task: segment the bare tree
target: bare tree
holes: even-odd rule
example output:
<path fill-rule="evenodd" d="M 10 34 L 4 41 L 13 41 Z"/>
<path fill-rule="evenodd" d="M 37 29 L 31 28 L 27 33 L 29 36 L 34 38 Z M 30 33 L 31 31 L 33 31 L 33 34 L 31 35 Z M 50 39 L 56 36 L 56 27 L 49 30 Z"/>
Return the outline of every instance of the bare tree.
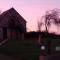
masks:
<path fill-rule="evenodd" d="M 41 32 L 41 27 L 43 23 L 38 21 L 38 31 Z"/>
<path fill-rule="evenodd" d="M 44 21 L 43 20 L 44 16 L 42 16 L 40 20 L 37 21 L 38 32 L 41 32 L 42 28 L 43 24 L 44 26 Z"/>
<path fill-rule="evenodd" d="M 48 32 L 48 30 L 52 22 L 56 25 L 59 25 L 60 23 L 60 16 L 59 18 L 60 10 L 58 9 L 55 9 L 47 11 L 44 17 L 45 19 L 45 24 L 46 32 Z"/>

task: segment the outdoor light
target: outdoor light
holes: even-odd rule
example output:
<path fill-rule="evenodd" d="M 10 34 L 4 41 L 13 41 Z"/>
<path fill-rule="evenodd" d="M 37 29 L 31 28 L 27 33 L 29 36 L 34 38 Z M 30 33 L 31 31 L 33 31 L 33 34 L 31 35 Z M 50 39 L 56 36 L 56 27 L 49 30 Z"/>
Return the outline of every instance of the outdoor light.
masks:
<path fill-rule="evenodd" d="M 45 50 L 45 46 L 41 46 L 41 50 Z"/>
<path fill-rule="evenodd" d="M 56 48 L 56 51 L 59 51 L 60 49 L 60 47 L 58 45 Z"/>

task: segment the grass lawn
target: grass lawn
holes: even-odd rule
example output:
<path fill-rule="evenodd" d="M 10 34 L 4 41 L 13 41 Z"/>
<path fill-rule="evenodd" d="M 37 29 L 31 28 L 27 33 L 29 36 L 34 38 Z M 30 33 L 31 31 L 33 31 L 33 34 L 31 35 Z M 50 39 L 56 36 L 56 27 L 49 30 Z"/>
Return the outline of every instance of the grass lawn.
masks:
<path fill-rule="evenodd" d="M 12 56 L 21 57 L 28 60 L 35 60 L 36 59 L 37 60 L 38 55 L 39 57 L 40 51 L 40 47 L 32 42 L 33 41 L 28 40 L 20 41 L 14 40 L 10 40 L 8 41 L 3 45 L 2 46 L 1 48 L 0 46 L 0 53 L 6 54 Z"/>

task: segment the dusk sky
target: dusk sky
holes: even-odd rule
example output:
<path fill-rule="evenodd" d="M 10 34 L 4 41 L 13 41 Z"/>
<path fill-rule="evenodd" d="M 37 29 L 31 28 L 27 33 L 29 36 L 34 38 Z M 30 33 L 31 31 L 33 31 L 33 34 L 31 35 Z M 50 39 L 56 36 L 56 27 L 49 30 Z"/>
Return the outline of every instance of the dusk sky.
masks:
<path fill-rule="evenodd" d="M 43 16 L 46 11 L 51 9 L 58 8 L 60 9 L 60 0 L 0 0 L 0 8 L 1 12 L 2 12 L 11 8 L 12 7 L 14 7 L 19 13 L 21 15 L 25 18 L 23 19 L 26 19 L 27 23 L 27 29 L 30 31 L 36 31 L 37 29 L 37 23 L 39 19 L 40 21 L 40 17 Z M 54 27 L 55 31 L 58 31 L 55 29 Z"/>

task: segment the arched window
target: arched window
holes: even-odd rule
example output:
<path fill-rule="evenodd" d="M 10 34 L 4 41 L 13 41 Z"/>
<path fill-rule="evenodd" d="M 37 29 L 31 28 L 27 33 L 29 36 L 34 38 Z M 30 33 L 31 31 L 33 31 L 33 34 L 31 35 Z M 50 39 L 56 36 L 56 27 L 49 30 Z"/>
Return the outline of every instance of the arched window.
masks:
<path fill-rule="evenodd" d="M 10 27 L 15 27 L 15 23 L 14 18 L 10 18 L 9 22 L 8 20 L 9 26 Z"/>

